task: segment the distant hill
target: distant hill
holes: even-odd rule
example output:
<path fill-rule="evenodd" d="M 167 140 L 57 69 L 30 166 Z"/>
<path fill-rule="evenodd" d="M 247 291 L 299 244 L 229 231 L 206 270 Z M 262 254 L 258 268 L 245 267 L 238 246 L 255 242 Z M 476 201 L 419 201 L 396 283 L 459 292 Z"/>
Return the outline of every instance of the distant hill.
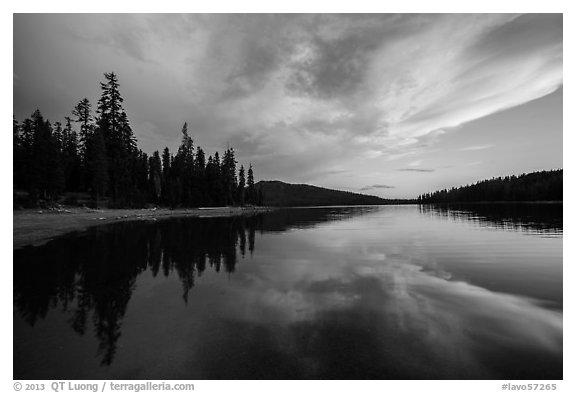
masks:
<path fill-rule="evenodd" d="M 487 180 L 480 181 L 474 184 L 456 188 L 446 189 L 426 194 L 419 196 L 418 201 L 422 203 L 448 203 L 471 202 L 528 201 L 563 201 L 563 169 L 556 170 L 535 172 L 526 174 L 494 178 Z"/>
<path fill-rule="evenodd" d="M 262 192 L 263 204 L 267 206 L 320 206 L 343 205 L 371 205 L 395 203 L 398 201 L 384 199 L 374 196 L 335 190 L 303 184 L 291 184 L 278 181 L 261 181 L 255 184 L 257 192 Z"/>

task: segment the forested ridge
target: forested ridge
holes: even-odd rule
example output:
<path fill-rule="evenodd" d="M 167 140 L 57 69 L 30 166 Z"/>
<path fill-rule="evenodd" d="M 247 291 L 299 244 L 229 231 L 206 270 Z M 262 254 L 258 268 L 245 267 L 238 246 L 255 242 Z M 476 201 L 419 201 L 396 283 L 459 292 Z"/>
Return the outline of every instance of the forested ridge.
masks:
<path fill-rule="evenodd" d="M 477 183 L 456 188 L 445 189 L 431 193 L 423 194 L 418 197 L 418 202 L 423 203 L 444 203 L 514 201 L 524 202 L 529 201 L 563 201 L 563 169 L 558 169 L 549 171 L 542 171 L 525 174 L 494 178 L 477 182 Z"/>
<path fill-rule="evenodd" d="M 264 200 L 268 206 L 324 206 L 347 205 L 376 205 L 398 203 L 408 203 L 411 201 L 405 200 L 395 200 L 385 199 L 375 196 L 330 189 L 304 184 L 291 184 L 278 181 L 261 181 L 256 184 L 256 188 L 259 194 L 261 193 Z"/>
<path fill-rule="evenodd" d="M 13 190 L 22 190 L 27 198 L 15 198 L 15 206 L 20 203 L 33 206 L 41 202 L 56 202 L 65 194 L 89 194 L 93 205 L 105 205 L 109 207 L 141 207 L 152 204 L 174 207 L 186 207 L 261 204 L 262 200 L 256 191 L 252 164 L 246 171 L 242 164 L 238 170 L 234 148 L 228 148 L 221 155 L 217 152 L 207 157 L 202 148 L 195 145 L 185 123 L 182 129 L 182 141 L 176 153 L 172 154 L 166 146 L 161 152 L 156 151 L 150 156 L 138 148 L 135 136 L 124 108 L 117 75 L 113 73 L 104 73 L 105 81 L 100 83 L 101 95 L 94 112 L 89 100 L 85 98 L 76 105 L 63 123 L 59 122 L 52 123 L 44 117 L 39 109 L 20 123 L 13 118 Z"/>

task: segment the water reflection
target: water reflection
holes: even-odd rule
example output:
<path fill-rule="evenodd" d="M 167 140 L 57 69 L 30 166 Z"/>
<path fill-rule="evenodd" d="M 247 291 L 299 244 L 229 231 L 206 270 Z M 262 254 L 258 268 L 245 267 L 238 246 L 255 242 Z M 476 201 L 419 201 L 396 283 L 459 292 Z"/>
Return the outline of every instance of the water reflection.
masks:
<path fill-rule="evenodd" d="M 548 379 L 562 378 L 562 303 L 561 236 L 530 238 L 524 235 L 535 218 L 502 218 L 517 225 L 500 225 L 494 216 L 470 210 L 422 209 L 415 205 L 357 208 L 288 209 L 254 216 L 203 219 L 193 218 L 116 224 L 61 238 L 39 247 L 14 252 L 14 377 L 50 379 L 291 379 L 399 379 L 462 378 Z"/>
<path fill-rule="evenodd" d="M 563 228 L 563 205 L 554 203 L 549 204 L 527 203 L 502 203 L 500 204 L 487 204 L 419 205 L 422 213 L 439 217 L 444 217 L 467 222 L 474 222 L 483 227 L 490 227 L 500 229 L 504 229 L 521 230 L 529 233 L 540 234 L 562 234 Z"/>
<path fill-rule="evenodd" d="M 295 209 L 275 211 L 266 215 L 262 214 L 205 219 L 201 218 L 177 218 L 161 221 L 127 222 L 89 229 L 86 233 L 76 233 L 50 242 L 42 247 L 32 247 L 14 251 L 14 304 L 25 321 L 32 326 L 40 319 L 44 319 L 50 310 L 59 308 L 63 311 L 71 311 L 70 325 L 77 334 L 84 335 L 87 330 L 87 323 L 92 322 L 98 342 L 102 365 L 109 365 L 113 362 L 122 328 L 122 320 L 135 287 L 137 277 L 145 271 L 150 270 L 154 276 L 175 274 L 181 283 L 183 300 L 187 304 L 190 291 L 194 286 L 196 278 L 201 276 L 208 266 L 216 272 L 234 273 L 239 255 L 245 258 L 247 245 L 250 253 L 254 252 L 256 232 L 275 231 L 281 232 L 295 228 L 308 228 L 323 222 L 363 213 L 364 209 L 329 209 Z"/>
<path fill-rule="evenodd" d="M 237 250 L 244 258 L 247 242 L 249 253 L 254 251 L 255 232 L 262 217 L 241 217 L 202 219 L 177 219 L 155 222 L 128 222 L 90 229 L 87 233 L 76 234 L 50 242 L 45 246 L 20 250 L 14 252 L 14 303 L 25 321 L 31 325 L 44 318 L 51 309 L 73 310 L 69 324 L 80 335 L 86 334 L 89 315 L 97 336 L 103 364 L 111 364 L 114 359 L 117 343 L 121 335 L 122 321 L 135 286 L 136 278 L 148 268 L 154 276 L 176 274 L 182 284 L 182 297 L 186 303 L 197 276 L 201 276 L 208 266 L 218 272 L 222 270 L 233 274 L 238 259 Z"/>

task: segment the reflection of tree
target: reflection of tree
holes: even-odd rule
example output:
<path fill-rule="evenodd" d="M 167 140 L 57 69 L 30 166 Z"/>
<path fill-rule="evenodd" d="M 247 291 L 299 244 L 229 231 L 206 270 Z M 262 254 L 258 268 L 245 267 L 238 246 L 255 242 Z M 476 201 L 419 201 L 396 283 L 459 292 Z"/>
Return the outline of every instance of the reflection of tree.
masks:
<path fill-rule="evenodd" d="M 238 260 L 238 253 L 244 258 L 247 248 L 251 255 L 254 251 L 256 232 L 280 231 L 314 226 L 326 222 L 363 213 L 367 208 L 356 207 L 348 210 L 328 208 L 279 210 L 271 213 L 246 216 L 203 219 L 197 218 L 188 218 L 141 222 L 129 222 L 93 228 L 83 234 L 74 234 L 50 242 L 44 246 L 14 251 L 14 303 L 24 320 L 31 325 L 44 318 L 52 308 L 60 308 L 69 313 L 69 324 L 77 334 L 84 335 L 92 322 L 99 345 L 98 352 L 102 365 L 110 365 L 114 360 L 118 343 L 121 336 L 122 322 L 135 287 L 138 275 L 147 270 L 155 276 L 176 274 L 182 286 L 182 297 L 186 303 L 197 278 L 208 268 L 218 272 L 234 273 Z"/>
<path fill-rule="evenodd" d="M 113 362 L 122 327 L 122 322 L 139 274 L 148 269 L 156 276 L 160 272 L 166 276 L 176 273 L 183 287 L 183 298 L 186 303 L 197 276 L 201 276 L 207 264 L 217 272 L 222 268 L 229 273 L 234 272 L 237 261 L 237 248 L 244 256 L 247 236 L 252 251 L 254 247 L 254 235 L 258 221 L 253 217 L 242 216 L 207 219 L 192 218 L 167 220 L 156 222 L 131 222 L 90 229 L 86 235 L 73 235 L 53 241 L 42 247 L 14 251 L 14 303 L 25 321 L 31 325 L 46 317 L 50 309 L 58 307 L 72 312 L 69 322 L 74 331 L 82 335 L 86 333 L 88 322 L 91 318 L 99 344 L 98 352 L 104 366 Z"/>
<path fill-rule="evenodd" d="M 562 204 L 536 204 L 500 203 L 488 204 L 431 205 L 420 205 L 420 211 L 426 214 L 458 220 L 472 221 L 483 227 L 493 227 L 503 229 L 512 229 L 538 233 L 542 234 L 551 233 L 562 233 L 563 229 L 563 218 L 562 214 L 563 208 Z"/>
<path fill-rule="evenodd" d="M 350 207 L 329 207 L 307 208 L 292 208 L 276 210 L 264 215 L 256 216 L 252 219 L 258 222 L 255 225 L 259 232 L 280 232 L 295 229 L 302 229 L 315 227 L 324 223 L 356 217 L 362 215 L 376 212 L 381 208 L 377 206 L 352 206 Z"/>

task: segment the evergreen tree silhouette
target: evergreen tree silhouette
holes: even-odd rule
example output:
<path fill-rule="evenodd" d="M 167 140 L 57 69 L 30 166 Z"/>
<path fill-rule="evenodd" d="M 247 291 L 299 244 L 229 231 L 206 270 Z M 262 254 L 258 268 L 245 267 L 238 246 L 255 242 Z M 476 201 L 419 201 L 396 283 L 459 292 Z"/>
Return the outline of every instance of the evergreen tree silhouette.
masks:
<path fill-rule="evenodd" d="M 182 130 L 182 140 L 176 154 L 172 155 L 166 146 L 160 154 L 157 150 L 150 157 L 138 147 L 136 138 L 123 104 L 124 100 L 120 92 L 120 85 L 116 73 L 104 73 L 104 81 L 100 83 L 101 95 L 97 103 L 96 114 L 92 115 L 92 106 L 87 97 L 79 101 L 72 110 L 73 118 L 65 117 L 64 123 L 56 122 L 54 126 L 44 118 L 39 109 L 20 123 L 13 117 L 13 140 L 14 166 L 13 181 L 15 189 L 28 191 L 30 201 L 34 206 L 40 199 L 55 201 L 64 192 L 88 192 L 97 206 L 106 199 L 108 207 L 141 207 L 150 204 L 178 207 L 239 205 L 259 202 L 255 188 L 252 165 L 249 166 L 247 184 L 244 166 L 237 173 L 235 151 L 229 147 L 224 151 L 223 157 L 217 152 L 207 158 L 201 146 L 194 147 L 194 142 L 188 132 L 188 124 L 184 123 Z M 72 123 L 78 123 L 79 131 L 74 130 Z"/>

